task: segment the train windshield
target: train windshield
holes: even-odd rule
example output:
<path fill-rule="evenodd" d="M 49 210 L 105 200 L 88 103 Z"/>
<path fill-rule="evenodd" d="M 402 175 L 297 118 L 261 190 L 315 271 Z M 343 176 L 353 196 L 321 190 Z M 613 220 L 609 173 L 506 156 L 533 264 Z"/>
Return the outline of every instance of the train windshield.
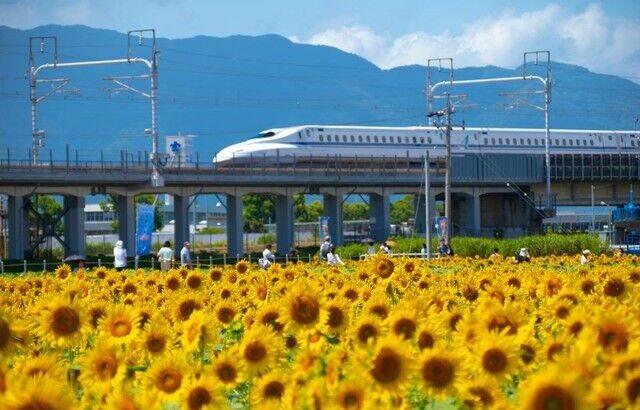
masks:
<path fill-rule="evenodd" d="M 271 137 L 275 135 L 275 133 L 270 131 L 268 132 L 262 132 L 260 133 L 256 136 L 251 139 L 264 138 Z"/>

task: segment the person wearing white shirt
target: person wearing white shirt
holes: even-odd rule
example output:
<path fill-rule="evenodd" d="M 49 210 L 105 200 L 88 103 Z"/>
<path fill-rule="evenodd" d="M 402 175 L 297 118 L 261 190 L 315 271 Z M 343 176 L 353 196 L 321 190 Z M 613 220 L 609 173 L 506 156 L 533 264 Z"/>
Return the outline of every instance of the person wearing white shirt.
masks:
<path fill-rule="evenodd" d="M 263 256 L 258 262 L 260 267 L 264 269 L 267 269 L 271 264 L 275 262 L 275 257 L 271 250 L 272 246 L 271 244 L 267 244 L 264 249 L 262 254 Z"/>
<path fill-rule="evenodd" d="M 184 242 L 183 248 L 181 249 L 180 254 L 181 266 L 191 267 L 190 242 L 186 241 L 188 242 Z"/>
<path fill-rule="evenodd" d="M 423 259 L 427 257 L 428 250 L 427 247 L 426 243 L 423 243 L 421 250 L 421 256 Z"/>
<path fill-rule="evenodd" d="M 171 245 L 169 241 L 165 241 L 163 245 L 159 250 L 157 256 L 161 267 L 161 271 L 165 272 L 169 270 L 171 266 L 173 259 L 173 250 L 171 249 Z"/>
<path fill-rule="evenodd" d="M 117 270 L 121 270 L 127 267 L 127 251 L 123 245 L 123 241 L 118 240 L 113 250 L 114 260 L 114 266 Z"/>
<path fill-rule="evenodd" d="M 345 265 L 345 264 L 340 258 L 337 254 L 335 250 L 335 246 L 331 246 L 329 253 L 327 255 L 327 263 L 334 266 L 341 265 Z"/>
<path fill-rule="evenodd" d="M 390 249 L 387 244 L 388 243 L 384 242 L 380 245 L 380 252 L 384 254 L 388 254 L 390 253 Z"/>

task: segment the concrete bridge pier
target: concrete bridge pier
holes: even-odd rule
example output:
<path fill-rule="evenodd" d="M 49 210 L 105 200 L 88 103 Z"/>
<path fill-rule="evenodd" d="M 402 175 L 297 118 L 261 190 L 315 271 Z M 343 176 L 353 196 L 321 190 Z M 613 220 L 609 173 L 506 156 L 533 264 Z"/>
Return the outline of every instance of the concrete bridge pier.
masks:
<path fill-rule="evenodd" d="M 294 243 L 294 221 L 295 217 L 294 212 L 294 201 L 292 196 L 288 195 L 277 195 L 276 198 L 275 208 L 277 252 L 282 255 L 286 255 L 288 253 L 290 245 Z"/>
<path fill-rule="evenodd" d="M 64 195 L 64 205 L 66 212 L 63 218 L 64 232 L 64 238 L 68 247 L 65 251 L 65 256 L 76 255 L 86 255 L 86 250 L 85 231 L 84 227 L 85 223 L 85 215 L 84 210 L 85 204 L 85 200 L 84 196 L 68 195 Z"/>
<path fill-rule="evenodd" d="M 343 228 L 342 205 L 343 199 L 341 194 L 323 194 L 323 216 L 329 217 L 329 235 L 332 241 L 336 245 L 343 245 Z"/>
<path fill-rule="evenodd" d="M 174 195 L 174 243 L 175 241 L 174 247 L 177 256 L 182 247 L 184 242 L 189 241 L 190 236 L 189 219 L 189 208 L 190 196 Z"/>
<path fill-rule="evenodd" d="M 244 254 L 243 241 L 243 231 L 244 225 L 242 195 L 227 195 L 226 199 L 227 221 L 227 227 L 226 231 L 227 235 L 227 254 L 231 257 L 241 256 Z"/>
<path fill-rule="evenodd" d="M 371 226 L 371 232 L 373 239 L 379 242 L 385 241 L 389 234 L 390 212 L 390 198 L 387 194 L 369 193 L 370 211 L 370 217 L 372 221 Z"/>
<path fill-rule="evenodd" d="M 118 195 L 116 199 L 117 205 L 118 231 L 119 235 L 119 239 L 123 241 L 124 247 L 126 249 L 129 256 L 134 256 L 136 252 L 136 246 L 135 235 L 136 229 L 134 196 L 126 195 Z"/>
<path fill-rule="evenodd" d="M 8 198 L 8 211 L 7 215 L 9 232 L 8 233 L 8 255 L 9 259 L 21 259 L 25 257 L 25 252 L 27 248 L 27 234 L 28 234 L 26 218 L 24 207 L 26 197 L 9 195 Z"/>

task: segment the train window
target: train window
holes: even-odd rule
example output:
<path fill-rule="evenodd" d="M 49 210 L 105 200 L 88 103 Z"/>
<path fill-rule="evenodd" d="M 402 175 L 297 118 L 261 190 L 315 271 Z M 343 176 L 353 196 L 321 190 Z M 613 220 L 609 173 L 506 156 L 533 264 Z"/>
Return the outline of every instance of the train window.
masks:
<path fill-rule="evenodd" d="M 572 146 L 573 146 L 573 140 L 571 139 L 569 139 L 569 145 Z"/>
<path fill-rule="evenodd" d="M 386 143 L 386 136 L 383 136 L 381 137 L 382 143 Z"/>
<path fill-rule="evenodd" d="M 502 138 L 498 138 L 498 142 L 500 146 L 501 144 L 502 146 L 503 142 Z"/>
<path fill-rule="evenodd" d="M 488 145 L 488 139 L 486 138 L 484 138 L 484 144 L 487 145 Z"/>
<path fill-rule="evenodd" d="M 319 141 L 322 142 L 323 142 L 324 139 L 322 134 L 320 135 L 319 136 Z"/>
<path fill-rule="evenodd" d="M 427 138 L 427 141 L 430 145 L 432 142 L 432 138 L 430 136 Z"/>
<path fill-rule="evenodd" d="M 344 135 L 341 137 L 343 138 L 343 142 L 347 142 L 347 137 L 348 136 Z"/>
<path fill-rule="evenodd" d="M 351 142 L 355 142 L 355 138 L 354 135 L 350 135 L 350 140 Z"/>
<path fill-rule="evenodd" d="M 326 140 L 327 138 L 327 142 L 331 142 L 332 138 L 331 135 L 327 135 Z"/>
<path fill-rule="evenodd" d="M 491 140 L 491 144 L 494 145 L 495 145 L 496 141 L 495 142 L 495 138 L 492 137 Z"/>
<path fill-rule="evenodd" d="M 393 136 L 389 136 L 389 142 L 392 143 L 394 142 L 394 140 Z"/>
<path fill-rule="evenodd" d="M 417 138 L 415 136 L 411 138 L 413 139 L 412 140 L 415 145 L 417 142 Z"/>
<path fill-rule="evenodd" d="M 374 142 L 377 143 L 379 142 L 379 139 L 377 135 L 375 136 L 374 137 Z"/>
<path fill-rule="evenodd" d="M 310 136 L 310 130 L 308 129 L 306 129 L 306 135 L 309 136 Z"/>
<path fill-rule="evenodd" d="M 631 142 L 631 146 L 634 147 L 635 147 L 635 141 L 633 140 L 629 141 Z"/>
<path fill-rule="evenodd" d="M 517 138 L 513 138 L 513 144 L 516 145 L 518 144 L 518 139 Z"/>
<path fill-rule="evenodd" d="M 583 142 L 583 146 L 587 146 L 587 141 L 586 140 L 582 140 Z"/>
<path fill-rule="evenodd" d="M 536 137 L 534 140 L 535 146 L 538 146 L 538 140 Z"/>
<path fill-rule="evenodd" d="M 520 138 L 520 145 L 524 145 L 524 138 Z"/>
<path fill-rule="evenodd" d="M 529 138 L 527 138 L 527 145 L 531 145 L 531 139 Z"/>
<path fill-rule="evenodd" d="M 562 145 L 565 146 L 566 146 L 566 140 L 564 139 L 562 139 Z"/>
<path fill-rule="evenodd" d="M 360 134 L 358 137 L 358 142 L 363 142 L 363 138 Z"/>
<path fill-rule="evenodd" d="M 590 145 L 593 146 L 594 145 L 594 141 L 592 140 L 590 140 Z"/>
<path fill-rule="evenodd" d="M 505 144 L 510 145 L 510 139 L 509 138 L 505 138 Z"/>
<path fill-rule="evenodd" d="M 366 138 L 366 142 L 369 143 L 371 142 L 371 139 L 369 135 L 367 135 Z"/>
<path fill-rule="evenodd" d="M 560 145 L 559 139 L 556 139 L 555 141 L 555 145 L 558 146 Z"/>
<path fill-rule="evenodd" d="M 613 138 L 610 134 L 608 137 L 611 142 L 613 139 Z"/>
<path fill-rule="evenodd" d="M 420 138 L 420 143 L 423 144 L 425 143 L 425 138 L 423 137 Z"/>

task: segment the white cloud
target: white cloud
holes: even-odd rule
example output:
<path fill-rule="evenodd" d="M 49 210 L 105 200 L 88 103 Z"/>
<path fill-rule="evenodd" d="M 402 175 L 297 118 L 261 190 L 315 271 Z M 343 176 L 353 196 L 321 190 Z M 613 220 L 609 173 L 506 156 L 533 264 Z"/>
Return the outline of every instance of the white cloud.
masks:
<path fill-rule="evenodd" d="M 473 65 L 495 65 L 513 67 L 522 63 L 522 51 L 544 49 L 550 49 L 554 60 L 582 65 L 595 71 L 630 76 L 636 79 L 640 70 L 638 59 L 640 52 L 640 25 L 637 19 L 614 19 L 607 16 L 597 4 L 588 5 L 583 11 L 573 14 L 558 5 L 551 4 L 541 9 L 519 14 L 504 14 L 498 17 L 480 19 L 464 27 L 459 34 L 416 32 L 410 33 L 394 38 L 388 38 L 363 25 L 353 25 L 329 29 L 312 35 L 306 40 L 295 37 L 295 41 L 333 46 L 362 56 L 384 68 L 413 64 L 424 64 L 428 58 L 441 57 L 453 57 L 457 67 Z"/>

